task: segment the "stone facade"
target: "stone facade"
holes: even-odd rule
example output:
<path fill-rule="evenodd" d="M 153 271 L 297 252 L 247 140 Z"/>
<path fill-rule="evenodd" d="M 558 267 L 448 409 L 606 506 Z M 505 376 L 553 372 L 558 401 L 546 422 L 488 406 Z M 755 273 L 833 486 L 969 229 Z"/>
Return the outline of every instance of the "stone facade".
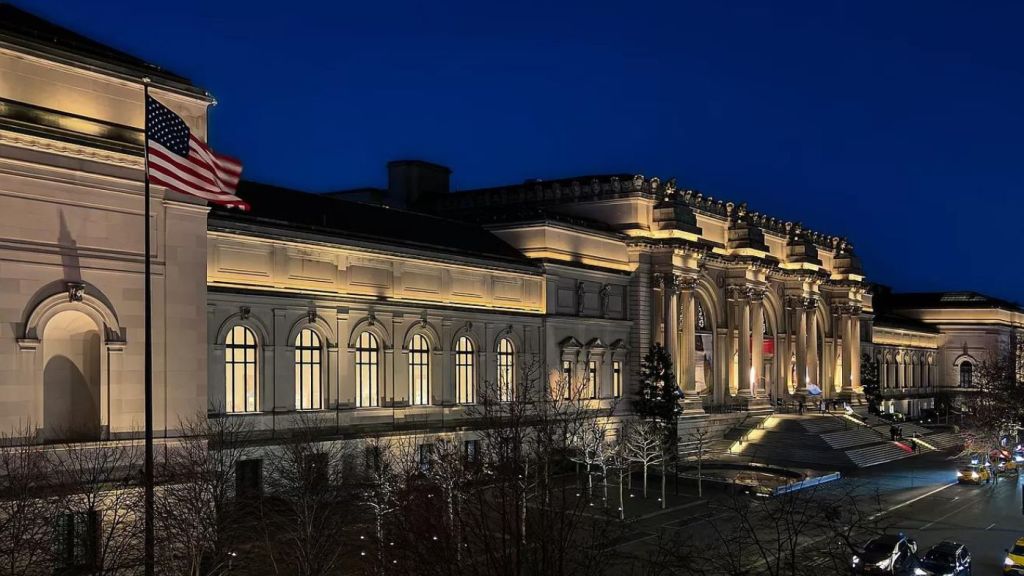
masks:
<path fill-rule="evenodd" d="M 450 193 L 447 168 L 414 161 L 391 163 L 389 188 L 319 196 L 243 183 L 238 193 L 255 207 L 252 215 L 229 212 L 154 186 L 152 203 L 155 423 L 158 435 L 173 435 L 180 420 L 198 416 L 250 418 L 260 428 L 277 429 L 298 412 L 344 432 L 471 427 L 471 406 L 483 388 L 529 366 L 541 381 L 565 374 L 586 381 L 593 407 L 628 412 L 642 356 L 653 342 L 668 347 L 691 414 L 713 407 L 764 407 L 772 400 L 818 395 L 859 402 L 861 352 L 876 355 L 918 387 L 950 379 L 960 363 L 995 345 L 990 332 L 958 317 L 921 312 L 919 320 L 939 325 L 939 334 L 872 327 L 873 300 L 851 242 L 682 188 L 674 180 L 622 174 Z M 152 94 L 180 115 L 204 139 L 211 97 L 185 80 L 125 55 L 104 59 L 69 46 L 4 35 L 0 50 L 0 430 L 49 438 L 110 439 L 137 433 L 143 422 L 143 285 L 143 77 L 148 78 Z"/>

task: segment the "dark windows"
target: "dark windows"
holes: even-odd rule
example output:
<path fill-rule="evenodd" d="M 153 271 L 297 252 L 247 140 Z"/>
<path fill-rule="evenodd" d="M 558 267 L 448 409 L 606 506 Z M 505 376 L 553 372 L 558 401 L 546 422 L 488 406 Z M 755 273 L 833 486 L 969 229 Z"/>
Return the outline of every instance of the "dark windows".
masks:
<path fill-rule="evenodd" d="M 960 387 L 973 387 L 973 365 L 970 361 L 965 361 L 960 364 L 959 371 Z"/>

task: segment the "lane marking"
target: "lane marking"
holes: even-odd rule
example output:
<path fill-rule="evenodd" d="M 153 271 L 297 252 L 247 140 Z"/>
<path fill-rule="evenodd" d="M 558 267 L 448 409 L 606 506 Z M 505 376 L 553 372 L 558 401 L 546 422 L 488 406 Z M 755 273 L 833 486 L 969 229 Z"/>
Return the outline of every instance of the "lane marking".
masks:
<path fill-rule="evenodd" d="M 951 483 L 944 485 L 929 492 L 897 505 L 881 512 L 877 513 L 869 518 L 871 520 L 878 518 L 898 509 L 911 504 L 935 494 L 957 484 L 957 482 L 951 482 Z"/>
<path fill-rule="evenodd" d="M 985 530 L 987 531 L 994 527 L 997 524 L 994 522 L 988 526 Z"/>
<path fill-rule="evenodd" d="M 919 530 L 925 530 L 948 517 L 961 511 L 974 504 L 973 502 L 968 501 L 967 503 L 940 517 L 922 526 Z"/>

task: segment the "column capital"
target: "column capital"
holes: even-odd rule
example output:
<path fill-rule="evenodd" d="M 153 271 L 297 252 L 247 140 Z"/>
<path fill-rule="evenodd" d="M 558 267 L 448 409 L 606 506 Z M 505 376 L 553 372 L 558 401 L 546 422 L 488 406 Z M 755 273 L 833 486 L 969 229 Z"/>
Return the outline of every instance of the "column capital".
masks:
<path fill-rule="evenodd" d="M 820 297 L 816 295 L 810 295 L 803 298 L 802 301 L 803 306 L 808 310 L 815 310 L 820 300 Z"/>
<path fill-rule="evenodd" d="M 747 300 L 749 297 L 749 287 L 745 285 L 730 285 L 726 287 L 727 300 L 736 301 Z"/>
<path fill-rule="evenodd" d="M 683 291 L 693 291 L 696 287 L 698 280 L 697 276 L 683 275 L 675 275 L 675 282 L 678 290 Z"/>
<path fill-rule="evenodd" d="M 747 293 L 748 297 L 752 303 L 759 303 L 763 302 L 767 292 L 766 288 L 758 286 L 751 286 L 747 288 Z"/>
<path fill-rule="evenodd" d="M 787 309 L 791 310 L 805 309 L 804 300 L 803 296 L 794 295 L 790 295 L 785 297 L 784 302 Z"/>

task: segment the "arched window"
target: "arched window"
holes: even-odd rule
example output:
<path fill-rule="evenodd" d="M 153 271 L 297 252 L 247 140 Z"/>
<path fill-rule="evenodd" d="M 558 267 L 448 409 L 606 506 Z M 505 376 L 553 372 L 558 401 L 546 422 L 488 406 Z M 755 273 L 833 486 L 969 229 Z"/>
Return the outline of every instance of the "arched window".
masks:
<path fill-rule="evenodd" d="M 960 364 L 959 372 L 960 380 L 960 387 L 973 387 L 973 365 L 970 361 L 965 361 Z"/>
<path fill-rule="evenodd" d="M 475 385 L 475 355 L 472 341 L 467 336 L 463 336 L 458 339 L 455 349 L 455 377 L 457 402 L 461 404 L 470 404 L 476 401 Z"/>
<path fill-rule="evenodd" d="M 430 349 L 428 339 L 421 334 L 416 334 L 410 339 L 409 350 L 409 383 L 410 387 L 409 400 L 411 405 L 425 405 L 429 403 L 429 389 L 430 385 L 429 362 Z"/>
<path fill-rule="evenodd" d="M 321 340 L 319 336 L 313 329 L 305 328 L 297 336 L 295 342 L 295 407 L 299 410 L 318 410 L 323 408 L 321 379 L 322 375 L 321 363 L 322 351 Z"/>
<path fill-rule="evenodd" d="M 373 407 L 378 406 L 379 347 L 377 338 L 371 332 L 364 332 L 359 335 L 356 344 L 355 357 L 357 407 Z"/>
<path fill-rule="evenodd" d="M 242 413 L 258 411 L 258 366 L 256 337 L 252 330 L 244 326 L 239 325 L 233 327 L 228 333 L 225 343 L 225 361 L 226 395 L 225 410 L 229 413 Z"/>
<path fill-rule="evenodd" d="M 515 382 L 515 349 L 511 339 L 504 338 L 499 341 L 497 351 L 497 374 L 498 400 L 504 402 L 511 401 L 513 397 Z"/>

